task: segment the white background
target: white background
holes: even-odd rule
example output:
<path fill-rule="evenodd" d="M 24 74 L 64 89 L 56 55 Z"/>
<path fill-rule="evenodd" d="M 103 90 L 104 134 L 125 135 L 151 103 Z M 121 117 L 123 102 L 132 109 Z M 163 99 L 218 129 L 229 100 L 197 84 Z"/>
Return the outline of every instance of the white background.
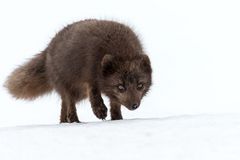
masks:
<path fill-rule="evenodd" d="M 181 1 L 173 0 L 163 1 L 159 0 L 147 0 L 143 1 L 137 0 L 123 0 L 119 1 L 103 0 L 90 0 L 86 1 L 72 0 L 61 1 L 57 0 L 49 0 L 35 1 L 29 0 L 13 1 L 11 0 L 5 1 L 0 0 L 0 106 L 0 126 L 10 126 L 30 124 L 58 124 L 60 111 L 60 99 L 54 94 L 40 98 L 32 102 L 27 102 L 13 99 L 2 86 L 6 78 L 13 69 L 25 62 L 35 54 L 44 49 L 55 34 L 59 30 L 69 23 L 87 18 L 94 18 L 116 20 L 127 24 L 133 27 L 140 37 L 143 42 L 145 50 L 149 55 L 152 62 L 154 82 L 150 93 L 145 97 L 141 106 L 137 111 L 132 112 L 123 108 L 123 112 L 125 118 L 162 117 L 186 114 L 217 113 L 240 113 L 240 6 L 239 1 L 227 0 L 203 0 L 199 1 L 185 0 Z M 86 100 L 78 105 L 78 113 L 80 121 L 97 121 L 92 112 L 88 101 Z"/>

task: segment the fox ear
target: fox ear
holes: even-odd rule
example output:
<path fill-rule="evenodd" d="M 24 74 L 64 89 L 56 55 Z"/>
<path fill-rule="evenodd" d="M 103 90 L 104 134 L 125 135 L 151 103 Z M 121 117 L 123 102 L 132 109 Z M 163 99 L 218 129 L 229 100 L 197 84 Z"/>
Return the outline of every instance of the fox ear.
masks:
<path fill-rule="evenodd" d="M 115 69 L 115 65 L 113 59 L 114 61 L 114 57 L 112 55 L 108 54 L 106 54 L 103 58 L 101 62 L 102 72 L 103 76 L 107 76 L 113 73 L 114 73 Z"/>
<path fill-rule="evenodd" d="M 149 73 L 153 72 L 152 71 L 151 64 L 149 57 L 147 55 L 143 54 L 142 56 L 141 54 L 141 60 L 140 65 L 144 72 Z"/>

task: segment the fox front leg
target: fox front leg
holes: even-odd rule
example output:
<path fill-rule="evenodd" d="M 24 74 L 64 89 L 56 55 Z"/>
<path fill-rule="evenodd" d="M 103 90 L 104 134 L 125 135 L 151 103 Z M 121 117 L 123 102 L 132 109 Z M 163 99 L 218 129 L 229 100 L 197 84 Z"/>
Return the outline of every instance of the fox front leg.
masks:
<path fill-rule="evenodd" d="M 121 111 L 121 104 L 118 103 L 113 101 L 114 100 L 110 100 L 110 106 L 111 120 L 119 120 L 123 119 Z"/>
<path fill-rule="evenodd" d="M 90 101 L 93 112 L 97 118 L 104 120 L 107 116 L 107 107 L 105 105 L 101 96 L 101 94 L 98 88 L 97 87 L 93 87 L 90 91 Z"/>

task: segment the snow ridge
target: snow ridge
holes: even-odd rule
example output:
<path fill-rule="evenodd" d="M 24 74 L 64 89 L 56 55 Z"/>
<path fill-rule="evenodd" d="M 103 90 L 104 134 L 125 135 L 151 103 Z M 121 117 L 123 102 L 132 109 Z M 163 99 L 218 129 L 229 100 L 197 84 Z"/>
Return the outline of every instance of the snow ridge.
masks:
<path fill-rule="evenodd" d="M 236 114 L 226 115 L 187 115 L 162 118 L 140 119 L 134 119 L 118 121 L 90 122 L 91 123 L 69 124 L 44 125 L 7 127 L 0 129 L 0 159 L 7 160 L 17 159 L 22 160 L 59 159 L 57 160 L 74 158 L 87 160 L 102 159 L 122 159 L 127 160 L 140 159 L 151 159 L 180 160 L 178 159 L 190 160 L 194 159 L 199 160 L 216 159 L 220 160 L 225 159 L 232 160 L 238 159 L 240 155 L 240 115 Z"/>

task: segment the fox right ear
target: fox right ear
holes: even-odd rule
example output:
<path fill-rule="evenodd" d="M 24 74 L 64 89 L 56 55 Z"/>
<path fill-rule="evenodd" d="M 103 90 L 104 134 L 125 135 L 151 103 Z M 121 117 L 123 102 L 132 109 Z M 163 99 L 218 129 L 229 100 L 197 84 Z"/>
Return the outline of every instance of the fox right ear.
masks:
<path fill-rule="evenodd" d="M 115 70 L 115 66 L 113 61 L 114 57 L 112 55 L 108 54 L 106 54 L 102 59 L 101 63 L 102 71 L 103 76 L 107 76 L 113 73 L 114 73 Z"/>
<path fill-rule="evenodd" d="M 142 55 L 141 56 L 141 62 L 140 63 L 142 68 L 144 72 L 148 73 L 152 73 L 151 64 L 151 63 L 148 56 L 144 54 Z"/>

